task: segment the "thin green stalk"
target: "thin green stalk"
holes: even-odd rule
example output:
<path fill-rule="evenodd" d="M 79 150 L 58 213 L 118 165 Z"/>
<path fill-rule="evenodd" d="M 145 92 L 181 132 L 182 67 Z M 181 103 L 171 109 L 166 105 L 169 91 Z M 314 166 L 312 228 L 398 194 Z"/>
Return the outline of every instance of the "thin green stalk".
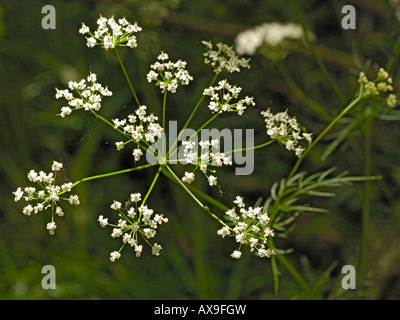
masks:
<path fill-rule="evenodd" d="M 90 109 L 90 110 L 96 117 L 100 119 L 108 125 L 110 126 L 118 132 L 125 136 L 126 137 L 131 137 L 125 133 L 121 130 L 117 128 L 114 128 L 114 124 L 113 124 L 109 121 L 103 117 L 95 111 L 92 109 Z"/>
<path fill-rule="evenodd" d="M 360 290 L 357 292 L 362 292 L 362 288 L 364 280 L 365 274 L 365 267 L 366 261 L 369 229 L 370 215 L 371 193 L 371 184 L 370 180 L 366 180 L 364 185 L 362 222 L 361 231 L 361 239 L 359 259 L 359 265 L 357 275 L 357 280 L 358 284 L 357 286 Z M 372 120 L 368 119 L 363 129 L 364 135 L 364 175 L 368 177 L 371 173 L 371 158 L 370 137 Z"/>
<path fill-rule="evenodd" d="M 172 176 L 175 182 L 176 182 L 193 198 L 196 203 L 212 217 L 221 224 L 225 226 L 227 226 L 227 224 L 225 223 L 213 213 L 210 211 L 209 207 L 204 205 L 189 189 L 176 175 L 171 168 L 167 165 L 166 164 L 166 168 Z"/>
<path fill-rule="evenodd" d="M 115 52 L 118 59 L 121 67 L 123 71 L 129 85 L 135 100 L 138 106 L 140 106 L 141 105 L 133 87 L 133 86 L 127 73 L 123 63 L 118 52 L 117 48 L 115 46 Z"/>
<path fill-rule="evenodd" d="M 298 168 L 306 156 L 313 148 L 327 133 L 339 120 L 357 104 L 362 98 L 362 88 L 360 88 L 360 91 L 357 97 L 344 109 L 342 111 L 336 118 L 332 120 L 324 130 L 320 133 L 318 137 L 313 140 L 312 142 L 302 154 L 295 164 L 286 181 L 290 180 L 297 171 Z"/>
<path fill-rule="evenodd" d="M 72 187 L 74 187 L 79 184 L 83 182 L 90 181 L 90 180 L 99 179 L 111 176 L 127 173 L 139 170 L 144 169 L 158 165 L 158 163 L 154 163 L 156 164 L 150 164 L 144 165 L 137 167 L 126 169 L 109 173 L 92 176 L 84 178 L 75 182 Z"/>
<path fill-rule="evenodd" d="M 187 127 L 194 116 L 197 110 L 206 96 L 202 95 L 198 102 L 192 111 L 192 112 L 189 117 L 182 129 L 179 133 L 177 138 L 174 142 L 170 148 L 170 149 L 167 154 L 167 159 L 169 155 L 169 151 L 173 149 L 177 144 L 182 134 Z M 209 87 L 212 86 L 215 81 L 216 81 L 218 74 L 215 74 L 209 86 Z M 196 134 L 198 132 L 197 130 Z M 203 126 L 204 128 L 204 125 Z"/>
<path fill-rule="evenodd" d="M 221 113 L 216 113 L 216 114 L 203 124 L 193 135 L 189 137 L 189 140 L 197 134 L 205 127 L 209 124 L 214 120 L 216 119 L 216 117 Z M 181 147 L 179 147 L 175 150 L 174 151 L 171 155 L 169 153 L 175 146 L 178 142 L 182 132 L 184 131 L 182 130 L 178 136 L 178 137 L 175 141 L 171 148 L 169 149 L 166 157 L 167 159 L 171 156 L 175 154 L 179 149 Z"/>
<path fill-rule="evenodd" d="M 293 278 L 306 293 L 309 294 L 311 293 L 311 289 L 307 283 L 298 271 L 283 254 L 277 254 L 276 257 L 279 261 L 291 275 Z"/>
<path fill-rule="evenodd" d="M 164 95 L 163 104 L 162 119 L 162 127 L 165 131 L 165 118 L 166 106 L 167 90 L 165 90 Z"/>
<path fill-rule="evenodd" d="M 142 202 L 142 205 L 144 205 L 150 194 L 152 190 L 153 189 L 156 182 L 157 181 L 162 169 L 162 167 L 160 166 L 152 182 L 152 183 L 149 188 Z"/>
<path fill-rule="evenodd" d="M 184 126 L 182 129 L 183 130 L 187 127 L 192 119 L 196 112 L 203 100 L 204 100 L 205 97 L 202 93 L 202 95 L 189 117 Z M 207 87 L 211 87 L 216 80 L 218 76 L 216 73 L 212 80 L 209 86 Z"/>
<path fill-rule="evenodd" d="M 284 187 L 286 187 L 291 178 L 295 175 L 299 167 L 304 159 L 307 155 L 313 148 L 327 133 L 338 121 L 358 103 L 362 98 L 363 87 L 361 86 L 358 96 L 344 109 L 342 111 L 339 115 L 335 117 L 335 119 L 331 121 L 325 129 L 321 132 L 317 138 L 315 138 L 311 144 L 309 144 L 308 148 L 303 152 L 301 156 L 296 162 L 288 176 L 285 181 Z M 271 211 L 270 217 L 272 221 L 278 213 L 279 204 L 283 194 L 280 194 L 277 198 Z"/>
<path fill-rule="evenodd" d="M 245 148 L 237 149 L 224 152 L 227 154 L 231 153 L 247 151 L 253 149 L 253 150 L 265 147 L 271 144 L 276 141 L 275 138 L 274 140 L 270 140 L 262 144 L 249 148 Z"/>
<path fill-rule="evenodd" d="M 311 52 L 319 67 L 321 71 L 336 94 L 343 104 L 346 102 L 346 97 L 344 96 L 334 80 L 329 73 L 326 67 L 319 56 L 316 50 L 314 45 L 309 36 L 308 29 L 306 24 L 298 7 L 296 0 L 291 0 L 291 4 L 299 21 L 303 28 L 305 40 L 310 48 Z"/>

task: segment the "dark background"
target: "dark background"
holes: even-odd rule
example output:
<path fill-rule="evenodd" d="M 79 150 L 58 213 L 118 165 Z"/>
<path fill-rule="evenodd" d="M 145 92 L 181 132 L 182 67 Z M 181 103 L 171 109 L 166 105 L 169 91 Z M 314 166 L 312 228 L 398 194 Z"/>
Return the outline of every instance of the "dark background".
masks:
<path fill-rule="evenodd" d="M 148 206 L 168 216 L 169 222 L 160 229 L 157 240 L 165 249 L 161 257 L 151 256 L 147 248 L 140 259 L 124 250 L 122 259 L 115 263 L 109 262 L 109 252 L 119 249 L 121 241 L 109 237 L 109 230 L 102 229 L 96 221 L 99 214 L 111 215 L 109 207 L 113 199 L 124 202 L 132 192 L 146 193 L 155 169 L 83 183 L 75 191 L 82 201 L 78 207 L 65 206 L 65 217 L 56 219 L 58 227 L 55 236 L 50 236 L 45 228 L 50 212 L 27 217 L 22 214 L 22 203 L 15 203 L 11 192 L 27 183 L 26 173 L 31 169 L 49 171 L 53 160 L 64 163 L 63 175 L 72 182 L 91 175 L 124 169 L 133 166 L 130 151 L 115 153 L 116 133 L 87 113 L 77 112 L 65 119 L 56 116 L 64 102 L 55 99 L 55 87 L 63 89 L 71 79 L 80 80 L 93 71 L 98 75 L 98 81 L 114 92 L 112 97 L 105 100 L 100 114 L 108 118 L 122 116 L 135 104 L 113 52 L 87 48 L 85 39 L 78 32 L 82 21 L 94 30 L 99 15 L 125 17 L 143 27 L 136 49 L 119 50 L 141 100 L 159 116 L 162 99 L 159 89 L 147 83 L 145 75 L 161 50 L 167 52 L 173 61 L 184 59 L 194 80 L 190 86 L 180 88 L 177 94 L 169 96 L 167 113 L 170 120 L 185 121 L 205 87 L 213 77 L 212 70 L 202 64 L 203 40 L 223 41 L 231 45 L 239 31 L 270 21 L 299 21 L 289 1 L 139 0 L 101 1 L 54 1 L 50 3 L 42 1 L 0 1 L 0 8 L 0 204 L 0 299 L 279 299 L 304 298 L 303 292 L 286 270 L 278 265 L 282 274 L 279 293 L 275 295 L 270 262 L 256 258 L 245 250 L 239 262 L 228 256 L 237 247 L 233 239 L 221 239 L 215 234 L 219 226 L 174 184 L 162 177 L 151 194 Z M 364 197 L 364 183 L 338 188 L 336 197 L 318 202 L 319 206 L 330 209 L 330 213 L 302 215 L 289 238 L 275 240 L 279 247 L 294 250 L 287 257 L 311 286 L 321 279 L 312 298 L 329 299 L 400 299 L 399 238 L 400 217 L 399 186 L 400 182 L 398 121 L 374 120 L 370 130 L 371 174 L 384 176 L 382 181 L 372 183 L 368 198 L 371 210 L 369 223 L 365 286 L 356 290 L 343 290 L 341 269 L 345 264 L 358 265 Z M 391 61 L 390 70 L 396 85 L 399 79 L 398 50 L 399 23 L 396 19 L 394 5 L 386 1 L 315 1 L 297 1 L 303 18 L 314 35 L 317 52 L 346 100 L 342 102 L 329 85 L 309 49 L 300 46 L 283 61 L 298 85 L 333 116 L 339 113 L 356 94 L 358 71 L 387 65 Z M 227 76 L 230 82 L 241 86 L 245 95 L 254 96 L 258 106 L 241 117 L 224 115 L 213 124 L 220 128 L 254 128 L 258 142 L 265 141 L 263 121 L 259 112 L 269 107 L 275 112 L 287 110 L 312 132 L 319 134 L 327 123 L 307 107 L 289 88 L 274 63 L 261 56 L 253 56 L 251 69 Z M 234 176 L 229 168 L 219 171 L 222 195 L 199 178 L 195 185 L 229 206 L 236 195 L 245 195 L 248 203 L 268 198 L 271 185 L 287 175 L 296 159 L 277 144 L 256 153 L 255 170 L 251 176 Z M 300 169 L 312 173 L 335 166 L 338 173 L 348 169 L 350 175 L 364 175 L 365 153 L 363 122 L 359 122 L 350 135 L 326 161 L 321 161 L 321 154 L 333 135 L 327 137 L 308 157 Z M 341 29 L 341 8 L 347 4 L 355 5 L 357 12 L 357 30 Z M 41 268 L 49 263 L 57 269 L 57 290 L 43 290 Z M 56 10 L 56 30 L 42 30 L 42 6 L 52 4 Z M 368 106 L 364 104 L 355 109 L 349 119 L 363 116 Z M 204 106 L 197 117 L 206 120 L 209 114 Z M 341 122 L 331 133 L 338 132 L 347 122 Z M 181 175 L 185 172 L 182 166 L 176 169 Z M 332 265 L 332 272 L 323 274 Z"/>

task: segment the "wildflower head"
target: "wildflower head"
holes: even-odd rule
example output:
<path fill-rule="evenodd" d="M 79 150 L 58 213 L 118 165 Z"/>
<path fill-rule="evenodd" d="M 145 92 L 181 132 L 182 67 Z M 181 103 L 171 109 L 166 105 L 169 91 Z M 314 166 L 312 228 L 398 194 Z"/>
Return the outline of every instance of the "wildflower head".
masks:
<path fill-rule="evenodd" d="M 361 86 L 361 96 L 364 98 L 374 98 L 381 99 L 385 100 L 386 104 L 392 108 L 393 108 L 397 105 L 398 101 L 397 97 L 392 93 L 394 89 L 393 86 L 393 81 L 388 72 L 382 68 L 380 68 L 375 79 L 370 81 L 364 72 L 360 72 L 358 80 Z"/>
<path fill-rule="evenodd" d="M 170 57 L 164 52 L 160 52 L 162 53 L 158 56 L 158 60 L 155 64 L 151 65 L 151 71 L 147 74 L 147 78 L 148 82 L 155 81 L 157 86 L 159 86 L 163 93 L 167 91 L 173 93 L 175 93 L 179 85 L 187 85 L 194 79 L 185 68 L 187 63 L 185 61 L 179 60 L 175 62 L 167 61 Z"/>
<path fill-rule="evenodd" d="M 236 101 L 242 89 L 238 86 L 232 85 L 225 79 L 220 81 L 219 81 L 217 86 L 212 86 L 207 88 L 203 91 L 203 95 L 210 96 L 210 102 L 208 107 L 213 113 L 232 112 L 236 112 L 240 115 L 242 115 L 248 106 L 255 106 L 254 98 L 246 96 L 245 98 Z"/>
<path fill-rule="evenodd" d="M 13 193 L 15 201 L 25 200 L 28 204 L 23 209 L 23 214 L 29 216 L 33 213 L 36 214 L 51 208 L 52 212 L 52 219 L 47 225 L 50 235 L 54 235 L 55 229 L 58 227 L 54 221 L 55 215 L 63 217 L 64 213 L 59 203 L 62 201 L 67 201 L 71 205 L 77 205 L 81 204 L 77 195 L 71 195 L 67 198 L 65 194 L 70 192 L 73 186 L 73 182 L 68 182 L 61 185 L 56 185 L 56 178 L 57 172 L 63 168 L 63 164 L 55 161 L 53 161 L 52 168 L 52 172 L 47 174 L 43 171 L 37 172 L 31 169 L 27 175 L 29 181 L 36 184 L 36 187 L 30 186 L 23 188 L 19 187 Z"/>
<path fill-rule="evenodd" d="M 264 211 L 262 207 L 250 207 L 246 208 L 245 204 L 242 197 L 237 196 L 235 200 L 233 201 L 236 206 L 226 212 L 227 222 L 222 228 L 217 231 L 217 234 L 223 238 L 228 236 L 235 237 L 235 241 L 239 243 L 239 248 L 231 254 L 231 258 L 239 259 L 242 254 L 240 250 L 243 245 L 247 245 L 250 247 L 250 251 L 262 258 L 265 257 L 269 258 L 270 256 L 275 254 L 275 251 L 270 249 L 267 245 L 269 237 L 274 237 L 274 231 L 269 227 L 270 219 L 267 212 Z"/>
<path fill-rule="evenodd" d="M 217 75 L 222 72 L 229 72 L 231 73 L 236 72 L 240 72 L 240 68 L 250 68 L 249 59 L 239 58 L 235 52 L 233 46 L 229 46 L 223 43 L 217 43 L 214 48 L 213 44 L 209 41 L 201 41 L 205 46 L 204 58 L 204 63 L 212 67 Z"/>
<path fill-rule="evenodd" d="M 157 121 L 159 118 L 152 113 L 147 113 L 147 108 L 145 105 L 141 105 L 136 109 L 134 113 L 129 115 L 126 119 L 121 119 L 116 118 L 112 120 L 115 129 L 126 136 L 127 140 L 125 141 L 119 141 L 115 143 L 117 151 L 122 150 L 128 143 L 132 143 L 136 146 L 133 150 L 132 154 L 135 161 L 139 161 L 143 153 L 142 149 L 144 145 L 155 143 L 156 139 L 162 137 L 163 133 L 163 128 Z"/>
<path fill-rule="evenodd" d="M 109 223 L 108 218 L 104 218 L 103 215 L 99 215 L 98 221 L 102 227 L 111 227 L 112 229 L 111 238 L 121 238 L 123 244 L 119 250 L 120 251 L 113 251 L 110 255 L 110 260 L 113 262 L 117 260 L 121 257 L 121 251 L 126 244 L 130 245 L 134 249 L 136 257 L 140 257 L 143 249 L 143 245 L 139 243 L 140 237 L 145 242 L 151 246 L 152 254 L 158 256 L 160 255 L 162 248 L 158 243 L 151 244 L 149 240 L 155 236 L 159 225 L 168 222 L 168 219 L 162 214 L 155 214 L 154 211 L 144 204 L 139 205 L 141 198 L 141 193 L 135 193 L 130 195 L 130 199 L 124 208 L 120 202 L 114 200 L 110 207 L 113 210 L 118 212 L 119 220 L 115 223 Z"/>
<path fill-rule="evenodd" d="M 118 46 L 122 46 L 134 48 L 137 47 L 137 38 L 134 34 L 142 30 L 135 21 L 133 25 L 124 18 L 116 20 L 112 17 L 107 19 L 101 16 L 97 21 L 98 29 L 92 33 L 89 28 L 83 22 L 79 32 L 80 34 L 89 35 L 86 38 L 87 42 L 87 46 L 91 48 L 97 45 L 99 45 L 105 49 L 112 49 Z"/>
<path fill-rule="evenodd" d="M 260 112 L 264 116 L 266 125 L 267 133 L 270 137 L 286 147 L 286 149 L 290 151 L 294 151 L 297 157 L 300 157 L 305 149 L 305 145 L 302 145 L 302 141 L 307 143 L 311 143 L 312 139 L 312 134 L 304 132 L 304 130 L 298 123 L 295 117 L 289 117 L 287 111 L 273 114 L 269 108 L 265 111 Z"/>
<path fill-rule="evenodd" d="M 194 172 L 186 172 L 182 178 L 182 181 L 191 184 L 195 179 L 195 171 L 199 168 L 202 173 L 207 177 L 208 184 L 211 186 L 216 186 L 218 182 L 218 178 L 215 176 L 216 170 L 209 167 L 220 167 L 226 165 L 232 165 L 232 158 L 223 152 L 220 152 L 220 140 L 216 138 L 214 139 L 202 140 L 199 142 L 191 140 L 187 141 L 182 141 L 182 152 L 183 158 L 179 160 L 185 164 L 190 164 L 195 166 Z"/>
<path fill-rule="evenodd" d="M 97 75 L 91 72 L 88 77 L 79 81 L 80 82 L 73 81 L 69 81 L 68 85 L 69 89 L 60 90 L 56 87 L 56 93 L 55 97 L 58 99 L 61 98 L 65 98 L 68 102 L 68 106 L 61 107 L 61 113 L 59 114 L 62 118 L 70 114 L 73 110 L 83 109 L 87 111 L 93 110 L 95 111 L 99 111 L 101 107 L 102 98 L 105 96 L 111 96 L 112 92 L 107 87 L 103 87 L 100 83 L 97 82 Z M 68 91 L 71 90 L 72 92 Z"/>

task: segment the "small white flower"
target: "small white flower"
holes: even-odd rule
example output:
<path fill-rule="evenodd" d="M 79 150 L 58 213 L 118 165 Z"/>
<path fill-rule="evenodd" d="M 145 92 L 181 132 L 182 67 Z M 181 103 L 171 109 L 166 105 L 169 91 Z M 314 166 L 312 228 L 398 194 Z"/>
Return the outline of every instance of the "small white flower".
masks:
<path fill-rule="evenodd" d="M 135 247 L 136 257 L 140 257 L 141 253 L 142 253 L 143 247 L 142 245 L 136 245 Z"/>
<path fill-rule="evenodd" d="M 23 214 L 29 216 L 30 216 L 34 209 L 31 204 L 28 205 L 23 208 Z"/>
<path fill-rule="evenodd" d="M 63 212 L 61 207 L 57 207 L 56 210 L 56 214 L 61 217 L 62 216 L 64 216 L 64 212 Z"/>
<path fill-rule="evenodd" d="M 117 151 L 119 151 L 123 149 L 124 147 L 124 142 L 122 141 L 118 142 L 115 143 Z"/>
<path fill-rule="evenodd" d="M 56 161 L 53 161 L 52 168 L 53 171 L 58 171 L 62 169 L 63 168 L 63 164 Z"/>
<path fill-rule="evenodd" d="M 33 170 L 30 170 L 30 171 L 27 176 L 28 176 L 28 178 L 31 182 L 35 182 L 37 178 L 38 174 Z"/>
<path fill-rule="evenodd" d="M 226 236 L 230 235 L 230 232 L 229 227 L 226 226 L 222 228 L 217 231 L 217 234 L 223 238 Z"/>
<path fill-rule="evenodd" d="M 119 252 L 115 251 L 114 251 L 110 253 L 110 258 L 111 262 L 115 262 L 117 260 L 121 257 L 121 254 Z"/>
<path fill-rule="evenodd" d="M 71 195 L 68 200 L 71 205 L 79 205 L 80 203 L 79 199 L 77 195 Z"/>
<path fill-rule="evenodd" d="M 24 193 L 20 187 L 14 192 L 13 191 L 14 196 L 14 200 L 15 202 L 19 201 L 22 197 Z"/>
<path fill-rule="evenodd" d="M 183 178 L 182 176 L 182 181 L 187 183 L 190 184 L 194 181 L 195 177 L 194 173 L 192 172 L 185 172 L 185 176 Z"/>
<path fill-rule="evenodd" d="M 135 161 L 139 161 L 141 157 L 143 154 L 142 150 L 140 149 L 134 149 L 133 152 L 134 159 Z"/>
<path fill-rule="evenodd" d="M 134 193 L 130 195 L 130 199 L 131 201 L 136 203 L 140 201 L 141 201 L 141 194 L 139 193 Z"/>
<path fill-rule="evenodd" d="M 47 229 L 49 230 L 49 234 L 52 235 L 54 235 L 55 231 L 55 230 L 57 227 L 55 223 L 53 222 L 51 222 L 47 224 Z"/>
<path fill-rule="evenodd" d="M 108 225 L 108 218 L 103 218 L 103 215 L 100 215 L 98 219 L 99 223 L 100 223 L 101 227 L 104 227 Z"/>
<path fill-rule="evenodd" d="M 122 234 L 122 230 L 119 228 L 113 228 L 113 233 L 112 231 L 111 237 L 116 238 L 116 237 L 120 237 Z"/>
<path fill-rule="evenodd" d="M 86 26 L 83 22 L 82 25 L 80 29 L 79 28 L 79 33 L 84 34 L 90 32 L 90 30 L 88 26 Z"/>
<path fill-rule="evenodd" d="M 237 196 L 236 195 L 236 200 L 233 201 L 233 203 L 234 203 L 240 208 L 246 207 L 245 206 L 245 205 L 243 201 L 243 197 Z"/>
<path fill-rule="evenodd" d="M 154 243 L 154 245 L 152 247 L 152 254 L 158 256 L 160 255 L 160 251 L 162 250 L 162 247 L 156 243 Z"/>
<path fill-rule="evenodd" d="M 64 118 L 66 115 L 70 115 L 72 111 L 73 110 L 69 107 L 65 106 L 66 107 L 62 107 L 61 110 L 60 116 Z"/>
<path fill-rule="evenodd" d="M 236 259 L 240 259 L 242 254 L 240 251 L 236 250 L 231 254 L 231 257 Z"/>
<path fill-rule="evenodd" d="M 217 177 L 213 176 L 214 175 L 210 175 L 208 178 L 208 182 L 210 186 L 214 186 L 217 185 Z"/>
<path fill-rule="evenodd" d="M 119 210 L 121 207 L 121 203 L 115 200 L 114 200 L 112 205 L 109 207 L 114 210 Z"/>
<path fill-rule="evenodd" d="M 87 39 L 87 43 L 86 43 L 88 47 L 93 48 L 96 44 L 96 39 L 92 37 L 87 37 L 89 38 L 85 38 Z"/>

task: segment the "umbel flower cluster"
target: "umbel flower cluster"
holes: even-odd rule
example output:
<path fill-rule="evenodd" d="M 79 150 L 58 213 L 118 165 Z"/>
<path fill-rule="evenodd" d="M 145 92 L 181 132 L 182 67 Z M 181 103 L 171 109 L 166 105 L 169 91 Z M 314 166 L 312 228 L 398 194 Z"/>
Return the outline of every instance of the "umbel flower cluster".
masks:
<path fill-rule="evenodd" d="M 307 143 L 311 143 L 312 139 L 312 134 L 304 132 L 298 123 L 295 117 L 289 117 L 287 111 L 274 114 L 269 109 L 260 113 L 264 116 L 266 125 L 267 133 L 271 139 L 276 140 L 281 144 L 285 146 L 287 150 L 294 151 L 297 157 L 300 157 L 305 149 L 301 144 L 301 140 L 305 140 Z"/>
<path fill-rule="evenodd" d="M 239 248 L 232 253 L 230 257 L 238 259 L 243 255 L 240 250 L 243 245 L 248 245 L 251 252 L 255 251 L 258 256 L 262 258 L 268 258 L 277 253 L 266 245 L 269 238 L 274 236 L 274 231 L 269 227 L 270 219 L 268 213 L 263 211 L 263 207 L 248 207 L 247 209 L 242 197 L 238 196 L 233 202 L 237 206 L 225 212 L 229 222 L 223 227 L 217 231 L 217 234 L 223 238 L 230 236 L 234 237 L 239 244 Z"/>
<path fill-rule="evenodd" d="M 147 114 L 147 107 L 143 105 L 136 109 L 135 113 L 128 115 L 127 119 L 113 119 L 114 129 L 120 130 L 126 137 L 128 141 L 119 141 L 115 143 L 118 151 L 124 148 L 126 144 L 133 142 L 136 146 L 132 153 L 134 157 L 135 161 L 139 161 L 143 153 L 142 149 L 145 148 L 145 143 L 154 143 L 157 138 L 161 138 L 163 131 L 163 129 L 160 124 L 156 122 L 159 118 L 152 113 Z"/>
<path fill-rule="evenodd" d="M 156 85 L 159 86 L 162 92 L 168 91 L 172 93 L 175 93 L 179 85 L 188 85 L 193 78 L 185 68 L 186 66 L 186 62 L 181 60 L 175 62 L 167 61 L 170 57 L 164 52 L 160 52 L 162 53 L 158 56 L 158 60 L 155 64 L 151 65 L 151 71 L 147 74 L 147 78 L 148 82 L 156 81 Z"/>
<path fill-rule="evenodd" d="M 393 80 L 389 75 L 387 71 L 382 68 L 380 68 L 378 72 L 377 77 L 372 81 L 368 79 L 367 75 L 363 72 L 360 73 L 358 81 L 363 86 L 361 94 L 365 97 L 370 98 L 380 98 L 382 93 L 385 98 L 383 98 L 388 106 L 394 108 L 397 103 L 397 99 L 395 94 L 391 93 L 393 90 Z"/>
<path fill-rule="evenodd" d="M 67 182 L 61 185 L 56 185 L 56 175 L 63 167 L 62 163 L 54 161 L 52 165 L 52 172 L 46 174 L 44 171 L 37 172 L 31 169 L 27 175 L 29 181 L 35 183 L 38 187 L 29 186 L 23 189 L 20 187 L 15 191 L 13 192 L 15 202 L 19 201 L 22 199 L 29 203 L 23 209 L 23 214 L 29 216 L 33 213 L 36 214 L 50 208 L 52 209 L 52 219 L 47 225 L 47 230 L 49 230 L 50 235 L 54 235 L 57 226 L 54 220 L 54 215 L 64 216 L 64 212 L 59 204 L 62 201 L 67 201 L 71 205 L 79 205 L 80 203 L 78 196 L 72 194 L 68 197 L 65 197 L 64 194 L 70 192 L 73 186 L 73 182 Z"/>
<path fill-rule="evenodd" d="M 139 206 L 138 204 L 141 200 L 141 193 L 132 193 L 124 208 L 120 202 L 114 200 L 110 207 L 117 212 L 119 218 L 117 222 L 113 224 L 108 222 L 108 218 L 104 218 L 101 214 L 98 219 L 101 226 L 104 227 L 108 226 L 113 227 L 111 235 L 112 238 L 121 238 L 123 243 L 119 250 L 111 252 L 110 259 L 113 262 L 121 257 L 121 251 L 126 244 L 128 244 L 135 249 L 136 257 L 141 257 L 143 245 L 139 244 L 139 238 L 142 238 L 152 249 L 152 254 L 158 256 L 163 248 L 157 243 L 152 244 L 148 241 L 156 235 L 157 227 L 162 224 L 168 222 L 168 219 L 161 214 L 154 214 L 153 210 L 149 208 L 143 203 Z"/>
<path fill-rule="evenodd" d="M 108 88 L 103 86 L 97 82 L 97 75 L 91 72 L 87 79 L 83 79 L 78 82 L 74 81 L 69 81 L 68 85 L 69 89 L 75 91 L 76 96 L 71 92 L 68 89 L 60 90 L 56 87 L 56 99 L 64 98 L 68 101 L 68 105 L 61 108 L 60 116 L 65 117 L 66 115 L 70 115 L 73 110 L 81 109 L 82 108 L 87 111 L 99 111 L 101 107 L 102 98 L 105 96 L 111 96 L 112 92 Z"/>
<path fill-rule="evenodd" d="M 94 33 L 90 32 L 90 28 L 83 23 L 81 29 L 80 27 L 79 33 L 84 34 L 88 34 L 90 37 L 86 37 L 87 41 L 87 46 L 91 48 L 97 45 L 99 45 L 106 49 L 111 49 L 117 46 L 127 46 L 133 48 L 137 47 L 137 38 L 134 34 L 142 30 L 136 23 L 132 24 L 124 18 L 118 20 L 118 22 L 112 17 L 108 19 L 101 16 L 97 21 L 98 29 Z"/>
<path fill-rule="evenodd" d="M 220 81 L 219 81 L 217 86 L 211 86 L 203 91 L 203 95 L 210 96 L 210 103 L 208 107 L 213 113 L 232 112 L 236 112 L 241 116 L 248 105 L 254 106 L 255 104 L 253 97 L 246 97 L 236 102 L 232 102 L 232 99 L 237 99 L 242 89 L 236 85 L 232 85 L 225 79 Z"/>
<path fill-rule="evenodd" d="M 210 186 L 214 186 L 217 185 L 217 179 L 218 179 L 215 175 L 215 170 L 210 169 L 209 166 L 220 167 L 224 165 L 232 165 L 231 156 L 227 156 L 224 152 L 219 152 L 219 139 L 212 139 L 210 140 L 202 140 L 198 143 L 191 141 L 183 141 L 182 144 L 183 148 L 184 164 L 191 164 L 196 166 L 193 172 L 186 172 L 182 178 L 183 182 L 190 184 L 195 180 L 195 171 L 199 168 L 206 177 Z"/>
<path fill-rule="evenodd" d="M 249 60 L 251 59 L 239 58 L 232 46 L 229 46 L 223 43 L 216 43 L 216 50 L 211 42 L 212 41 L 201 41 L 206 46 L 206 50 L 203 55 L 204 55 L 204 63 L 211 66 L 216 74 L 220 74 L 222 72 L 229 72 L 231 73 L 236 72 L 240 72 L 240 68 L 250 68 Z"/>

